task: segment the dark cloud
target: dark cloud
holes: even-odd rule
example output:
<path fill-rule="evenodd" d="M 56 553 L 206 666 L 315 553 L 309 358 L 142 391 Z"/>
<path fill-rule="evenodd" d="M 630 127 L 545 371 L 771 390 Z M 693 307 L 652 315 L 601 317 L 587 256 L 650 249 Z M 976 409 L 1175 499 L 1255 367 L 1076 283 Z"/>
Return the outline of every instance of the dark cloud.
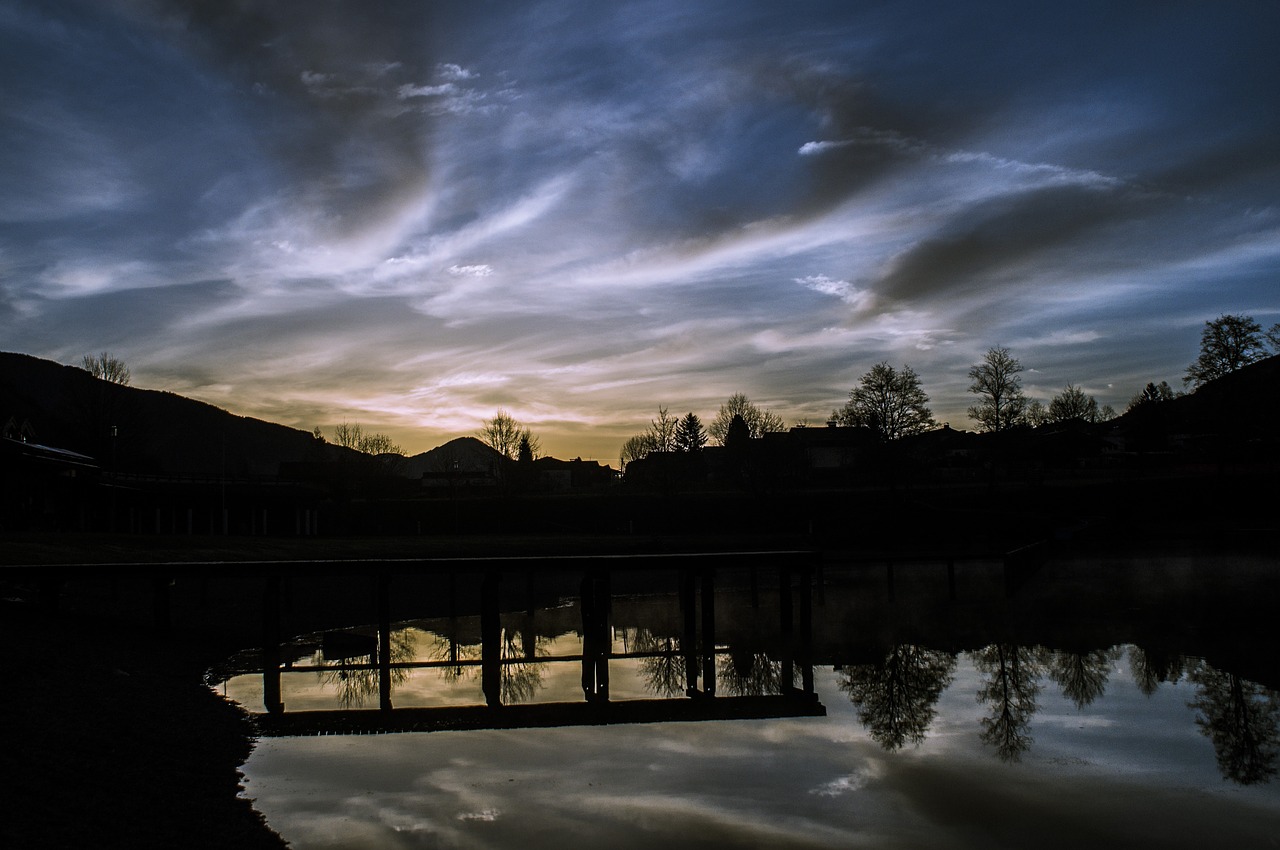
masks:
<path fill-rule="evenodd" d="M 1049 273 L 1049 264 L 1075 263 L 1077 267 L 1091 263 L 1087 255 L 1091 241 L 1121 223 L 1141 217 L 1164 205 L 1164 200 L 1136 192 L 1076 186 L 1052 186 L 971 204 L 956 213 L 942 230 L 926 238 L 898 256 L 874 286 L 876 293 L 901 302 L 1023 283 L 1028 267 Z M 1069 247 L 1067 258 L 1058 253 Z"/>
<path fill-rule="evenodd" d="M 69 0 L 56 4 L 0 0 L 0 332 L 8 345 L 61 358 L 108 346 L 166 363 L 134 363 L 221 393 L 249 412 L 336 406 L 404 407 L 399 422 L 424 421 L 444 409 L 527 397 L 550 423 L 608 421 L 663 401 L 677 408 L 742 392 L 809 412 L 842 398 L 849 382 L 876 360 L 909 361 L 945 390 L 934 411 L 961 423 L 968 358 L 992 341 L 1048 339 L 1035 357 L 1057 348 L 1073 370 L 1152 371 L 1152 359 L 1129 342 L 1156 327 L 1185 329 L 1159 338 L 1174 378 L 1207 313 L 1273 310 L 1280 158 L 1280 64 L 1270 35 L 1280 29 L 1280 7 L 1260 3 L 1228 13 L 1191 4 L 861 3 L 677 2 L 259 2 L 255 0 Z M 404 362 L 420 363 L 425 395 L 401 394 Z"/>
<path fill-rule="evenodd" d="M 336 233 L 375 227 L 428 185 L 431 115 L 404 107 L 398 90 L 430 79 L 438 62 L 433 4 L 402 2 L 369 5 L 335 2 L 308 3 L 305 8 L 240 0 L 137 0 L 129 5 L 135 14 L 150 22 L 157 36 L 180 46 L 233 93 L 265 136 L 289 199 L 311 210 Z"/>

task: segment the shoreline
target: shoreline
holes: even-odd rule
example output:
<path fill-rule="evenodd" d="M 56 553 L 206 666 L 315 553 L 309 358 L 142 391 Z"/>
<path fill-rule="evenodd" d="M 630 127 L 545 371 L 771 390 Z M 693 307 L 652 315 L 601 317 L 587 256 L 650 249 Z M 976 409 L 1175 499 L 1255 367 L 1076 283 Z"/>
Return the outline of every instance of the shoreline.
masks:
<path fill-rule="evenodd" d="M 30 603 L 7 598 L 0 605 L 0 638 L 10 650 L 11 673 L 9 694 L 0 710 L 6 740 L 0 764 L 7 781 L 8 815 L 0 821 L 0 843 L 7 847 L 87 847 L 284 848 L 287 844 L 243 796 L 241 768 L 251 752 L 257 736 L 248 714 L 203 685 L 203 666 L 218 651 L 208 643 L 177 634 L 161 648 L 119 623 L 78 613 L 47 615 Z"/>

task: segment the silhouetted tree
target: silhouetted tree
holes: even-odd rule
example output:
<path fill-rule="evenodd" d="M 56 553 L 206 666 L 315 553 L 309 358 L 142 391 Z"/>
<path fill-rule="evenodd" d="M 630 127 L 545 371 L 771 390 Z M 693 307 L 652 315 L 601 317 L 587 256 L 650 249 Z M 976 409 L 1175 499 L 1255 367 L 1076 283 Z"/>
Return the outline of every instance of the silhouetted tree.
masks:
<path fill-rule="evenodd" d="M 517 462 L 522 464 L 531 463 L 535 459 L 532 444 L 528 434 L 522 434 L 517 451 Z"/>
<path fill-rule="evenodd" d="M 349 423 L 344 421 L 336 426 L 334 430 L 334 441 L 337 445 L 372 455 L 394 454 L 403 455 L 403 449 L 394 442 L 390 436 L 382 433 L 365 433 L 359 422 Z"/>
<path fill-rule="evenodd" d="M 991 713 L 981 721 L 983 729 L 980 737 L 984 743 L 995 747 L 1000 759 L 1007 761 L 1018 761 L 1022 752 L 1029 748 L 1033 740 L 1029 732 L 1030 719 L 1038 708 L 1036 698 L 1040 689 L 1038 681 L 1044 670 L 1037 650 L 1010 644 L 994 644 L 972 654 L 975 668 L 986 677 L 978 694 L 978 701 L 991 705 Z"/>
<path fill-rule="evenodd" d="M 694 413 L 689 412 L 680 421 L 675 438 L 675 450 L 690 453 L 700 451 L 706 444 L 708 440 L 708 435 L 704 429 L 700 420 Z"/>
<path fill-rule="evenodd" d="M 1224 777 L 1243 785 L 1268 782 L 1276 773 L 1277 758 L 1280 754 L 1280 696 L 1256 684 L 1201 663 L 1188 677 L 1197 684 L 1197 695 L 1191 706 L 1199 711 L 1196 721 L 1199 728 L 1213 743 L 1218 766 Z"/>
<path fill-rule="evenodd" d="M 1195 387 L 1220 377 L 1267 356 L 1261 326 L 1250 316 L 1225 314 L 1212 321 L 1207 321 L 1202 332 L 1199 357 L 1187 368 L 1183 383 Z"/>
<path fill-rule="evenodd" d="M 848 667 L 842 671 L 839 688 L 847 694 L 858 711 L 858 717 L 875 741 L 888 750 L 897 750 L 906 743 L 921 744 L 936 714 L 935 706 L 941 694 L 952 681 L 956 660 L 952 654 L 911 645 L 900 644 L 893 647 L 879 664 Z"/>
<path fill-rule="evenodd" d="M 1160 403 L 1172 400 L 1178 396 L 1166 381 L 1161 381 L 1159 385 L 1149 382 L 1144 389 L 1134 396 L 1129 402 L 1126 408 L 1126 413 L 1143 405 Z"/>
<path fill-rule="evenodd" d="M 1049 404 L 1047 418 L 1051 422 L 1078 421 L 1092 423 L 1101 421 L 1100 411 L 1096 399 L 1092 396 L 1085 393 L 1082 388 L 1069 383 L 1062 393 L 1055 396 Z"/>
<path fill-rule="evenodd" d="M 1023 368 L 1018 360 L 1011 355 L 1007 348 L 996 347 L 988 350 L 982 362 L 972 367 L 968 374 L 972 382 L 969 391 L 979 396 L 979 403 L 968 408 L 968 415 L 980 424 L 982 430 L 989 432 L 1001 432 L 1024 422 L 1027 402 L 1021 388 L 1021 380 L 1018 375 Z"/>
<path fill-rule="evenodd" d="M 122 385 L 129 385 L 131 378 L 131 373 L 124 361 L 116 357 L 109 352 L 105 351 L 98 355 L 84 355 L 80 366 L 96 378 L 112 383 Z"/>
<path fill-rule="evenodd" d="M 646 430 L 627 439 L 620 450 L 620 461 L 624 469 L 631 461 L 643 459 L 653 452 L 668 452 L 676 450 L 677 444 L 678 421 L 668 413 L 668 408 L 660 406 L 658 417 L 652 420 Z"/>
<path fill-rule="evenodd" d="M 131 379 L 130 371 L 122 360 L 105 351 L 98 355 L 84 355 L 80 367 L 99 380 L 76 384 L 71 397 L 76 408 L 77 427 L 80 432 L 74 446 L 97 458 L 112 471 L 127 469 L 145 443 L 145 426 L 134 394 L 127 388 Z"/>
<path fill-rule="evenodd" d="M 1265 335 L 1271 347 L 1273 353 L 1280 354 L 1280 323 L 1275 323 L 1266 331 Z"/>
<path fill-rule="evenodd" d="M 363 436 L 363 430 L 359 423 L 349 423 L 345 421 L 335 426 L 334 431 L 334 441 L 336 445 L 348 448 L 356 449 Z"/>
<path fill-rule="evenodd" d="M 1050 421 L 1048 408 L 1039 400 L 1031 400 L 1026 409 L 1025 418 L 1027 424 L 1033 427 L 1039 427 Z"/>
<path fill-rule="evenodd" d="M 536 456 L 540 450 L 540 441 L 534 436 L 529 428 L 523 426 L 503 409 L 499 408 L 493 418 L 485 421 L 477 435 L 480 440 L 511 461 L 516 459 L 522 438 L 527 439 L 532 453 Z"/>
<path fill-rule="evenodd" d="M 886 363 L 878 363 L 860 378 L 859 385 L 851 390 L 849 400 L 841 412 L 840 419 L 845 425 L 868 427 L 883 440 L 889 441 L 921 433 L 932 428 L 935 424 L 928 406 L 928 396 L 922 389 L 918 375 L 910 366 L 904 366 L 900 373 Z"/>
<path fill-rule="evenodd" d="M 739 416 L 747 426 L 749 438 L 759 438 L 765 433 L 776 432 L 785 430 L 785 423 L 780 417 L 766 409 L 762 410 L 744 394 L 738 393 L 733 395 L 720 407 L 716 417 L 708 428 L 711 438 L 721 445 L 725 445 L 730 425 L 735 416 Z"/>
<path fill-rule="evenodd" d="M 393 441 L 390 436 L 382 433 L 372 433 L 365 436 L 358 446 L 361 451 L 375 456 L 388 454 L 403 455 L 403 449 Z"/>
<path fill-rule="evenodd" d="M 1113 662 L 1118 656 L 1117 652 L 1109 650 L 1097 650 L 1084 654 L 1057 652 L 1052 655 L 1049 662 L 1049 677 L 1061 687 L 1063 695 L 1073 701 L 1079 710 L 1103 695 Z"/>
<path fill-rule="evenodd" d="M 678 420 L 669 414 L 668 409 L 660 406 L 658 417 L 650 422 L 650 432 L 653 436 L 654 451 L 668 452 L 674 451 L 676 447 L 676 435 L 678 428 Z"/>
<path fill-rule="evenodd" d="M 652 436 L 646 432 L 629 437 L 623 444 L 620 450 L 620 463 L 623 473 L 632 461 L 643 459 L 655 450 Z"/>

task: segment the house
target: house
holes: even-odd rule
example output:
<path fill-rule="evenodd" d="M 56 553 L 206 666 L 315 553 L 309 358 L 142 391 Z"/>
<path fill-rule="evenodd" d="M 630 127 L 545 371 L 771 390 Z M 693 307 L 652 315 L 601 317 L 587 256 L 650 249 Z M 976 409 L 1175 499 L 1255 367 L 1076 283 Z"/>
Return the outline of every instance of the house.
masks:
<path fill-rule="evenodd" d="M 22 437 L 34 437 L 34 430 L 26 423 L 11 430 L 6 425 L 5 432 L 17 435 L 0 437 L 0 480 L 5 481 L 0 493 L 0 529 L 10 530 L 43 529 L 84 529 L 90 521 L 98 496 L 99 466 L 93 458 L 71 450 L 43 445 Z"/>
<path fill-rule="evenodd" d="M 536 488 L 541 491 L 560 492 L 603 489 L 611 484 L 615 478 L 614 470 L 609 466 L 590 460 L 584 460 L 579 457 L 568 461 L 550 457 L 542 457 L 532 462 L 536 475 Z"/>

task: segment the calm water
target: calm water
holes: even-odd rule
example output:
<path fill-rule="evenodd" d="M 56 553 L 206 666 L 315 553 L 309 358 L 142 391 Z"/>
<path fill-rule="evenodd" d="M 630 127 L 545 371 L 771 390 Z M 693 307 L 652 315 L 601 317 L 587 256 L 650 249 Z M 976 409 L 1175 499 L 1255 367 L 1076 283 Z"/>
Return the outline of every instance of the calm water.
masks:
<path fill-rule="evenodd" d="M 345 709 L 375 719 L 382 698 L 403 709 L 502 704 L 586 707 L 583 689 L 599 691 L 591 634 L 606 634 L 609 706 L 639 700 L 689 703 L 688 685 L 705 692 L 714 678 L 715 700 L 773 694 L 779 705 L 812 705 L 809 687 L 826 716 L 263 738 L 245 767 L 247 795 L 294 847 L 784 846 L 789 847 L 1280 847 L 1280 702 L 1274 688 L 1275 641 L 1261 617 L 1275 601 L 1271 567 L 1218 570 L 1209 584 L 1195 578 L 1203 564 L 1136 564 L 1120 577 L 1107 564 L 1048 571 L 1009 601 L 992 569 L 962 568 L 952 593 L 944 573 L 929 566 L 899 569 L 891 587 L 883 570 L 827 571 L 806 602 L 799 578 L 788 595 L 774 576 L 723 575 L 682 599 L 677 580 L 615 581 L 605 595 L 564 581 L 534 593 L 522 577 L 487 632 L 481 614 L 459 602 L 447 615 L 395 623 L 381 692 L 373 627 L 304 636 L 280 648 L 279 701 L 287 718 Z M 248 654 L 219 689 L 260 713 L 273 686 Z M 485 633 L 492 639 L 490 691 L 485 692 Z M 706 628 L 712 629 L 716 654 L 707 659 Z"/>

